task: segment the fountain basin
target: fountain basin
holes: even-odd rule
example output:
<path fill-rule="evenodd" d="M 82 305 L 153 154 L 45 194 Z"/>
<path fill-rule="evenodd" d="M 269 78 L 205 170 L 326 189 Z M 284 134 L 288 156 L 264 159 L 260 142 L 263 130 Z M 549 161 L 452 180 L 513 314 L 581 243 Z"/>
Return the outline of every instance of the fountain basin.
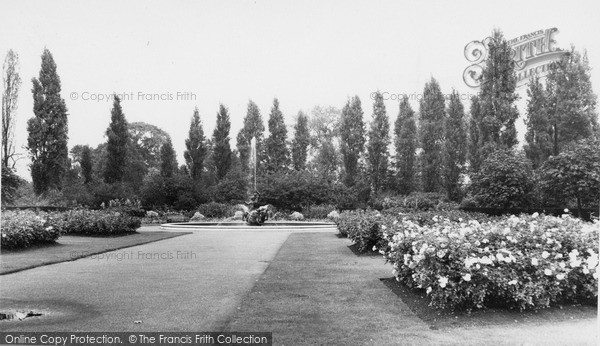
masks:
<path fill-rule="evenodd" d="M 167 230 L 186 230 L 190 231 L 213 230 L 234 230 L 238 231 L 243 230 L 250 230 L 254 231 L 265 230 L 286 230 L 290 231 L 295 230 L 330 230 L 334 231 L 337 230 L 335 223 L 325 222 L 284 221 L 266 221 L 263 225 L 257 226 L 248 225 L 246 222 L 198 222 L 170 223 L 162 224 L 160 228 Z"/>

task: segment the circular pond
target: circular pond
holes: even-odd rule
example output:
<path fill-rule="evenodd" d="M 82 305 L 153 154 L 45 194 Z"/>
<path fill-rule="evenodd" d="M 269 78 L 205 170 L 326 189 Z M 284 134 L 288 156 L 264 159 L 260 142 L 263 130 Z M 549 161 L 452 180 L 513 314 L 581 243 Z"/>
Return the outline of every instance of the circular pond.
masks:
<path fill-rule="evenodd" d="M 165 229 L 182 230 L 243 230 L 296 230 L 300 229 L 304 230 L 335 229 L 336 227 L 335 223 L 323 222 L 284 221 L 280 222 L 276 221 L 268 221 L 259 226 L 252 226 L 240 221 L 241 222 L 194 222 L 172 223 L 162 224 L 161 228 Z"/>

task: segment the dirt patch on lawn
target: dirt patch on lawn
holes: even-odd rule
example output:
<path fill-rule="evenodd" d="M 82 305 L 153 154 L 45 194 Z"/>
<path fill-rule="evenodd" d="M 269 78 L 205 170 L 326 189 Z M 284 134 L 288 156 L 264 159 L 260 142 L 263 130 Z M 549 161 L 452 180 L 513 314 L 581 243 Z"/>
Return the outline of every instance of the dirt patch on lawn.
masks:
<path fill-rule="evenodd" d="M 520 312 L 516 310 L 509 310 L 498 308 L 492 308 L 470 312 L 463 311 L 440 310 L 429 306 L 430 301 L 424 290 L 410 288 L 396 281 L 394 277 L 381 279 L 382 283 L 392 290 L 410 309 L 414 313 L 425 322 L 430 325 L 430 329 L 442 329 L 464 327 L 475 327 L 516 324 L 534 324 L 558 322 L 573 320 L 596 318 L 597 314 L 597 306 L 587 305 L 564 305 L 538 311 L 530 311 Z"/>

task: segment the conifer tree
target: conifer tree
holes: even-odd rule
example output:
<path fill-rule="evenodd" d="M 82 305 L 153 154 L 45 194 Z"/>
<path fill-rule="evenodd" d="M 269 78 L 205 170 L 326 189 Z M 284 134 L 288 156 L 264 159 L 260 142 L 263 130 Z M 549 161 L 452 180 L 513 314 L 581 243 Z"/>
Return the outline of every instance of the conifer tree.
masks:
<path fill-rule="evenodd" d="M 287 146 L 287 129 L 285 125 L 283 115 L 279 107 L 279 101 L 275 97 L 268 122 L 269 136 L 266 140 L 266 165 L 267 171 L 272 172 L 286 170 L 290 164 L 289 153 Z"/>
<path fill-rule="evenodd" d="M 108 139 L 106 148 L 107 152 L 106 164 L 104 174 L 104 182 L 109 183 L 122 182 L 126 172 L 125 172 L 128 159 L 128 149 L 130 140 L 128 130 L 128 123 L 122 110 L 119 97 L 115 94 L 114 96 L 113 107 L 111 111 L 111 122 L 106 131 Z"/>
<path fill-rule="evenodd" d="M 548 113 L 548 100 L 544 87 L 538 78 L 533 78 L 529 84 L 527 92 L 528 96 L 527 107 L 527 117 L 525 121 L 527 128 L 525 136 L 526 143 L 524 146 L 524 150 L 528 159 L 532 162 L 533 168 L 538 168 L 543 164 L 552 153 L 553 148 L 550 121 Z"/>
<path fill-rule="evenodd" d="M 257 169 L 261 169 L 263 165 L 261 164 L 264 159 L 263 149 L 264 143 L 264 130 L 265 130 L 261 114 L 259 108 L 254 102 L 250 100 L 248 105 L 246 117 L 244 119 L 244 125 L 237 135 L 237 148 L 239 153 L 242 169 L 246 173 L 249 168 L 250 150 L 251 138 L 256 137 Z"/>
<path fill-rule="evenodd" d="M 359 172 L 359 160 L 364 151 L 365 141 L 365 127 L 363 119 L 363 113 L 360 100 L 357 95 L 348 100 L 342 111 L 340 122 L 340 128 L 341 150 L 345 171 L 344 183 L 348 186 L 353 186 L 356 182 L 356 178 Z"/>
<path fill-rule="evenodd" d="M 21 80 L 19 72 L 19 60 L 18 55 L 11 48 L 8 52 L 5 58 L 2 70 L 2 91 L 1 102 L 2 124 L 1 144 L 2 150 L 2 157 L 1 162 L 2 166 L 8 169 L 13 169 L 16 163 L 15 156 L 16 156 L 15 149 L 14 133 L 16 120 L 16 114 L 18 106 L 18 97 L 21 85 Z"/>
<path fill-rule="evenodd" d="M 445 100 L 437 81 L 432 77 L 430 81 L 426 83 L 420 103 L 420 118 L 419 137 L 422 149 L 421 158 L 422 165 L 421 169 L 421 173 L 423 188 L 424 192 L 438 192 L 442 186 L 442 165 L 443 161 L 442 154 L 442 145 L 444 137 L 443 127 L 445 116 Z"/>
<path fill-rule="evenodd" d="M 390 143 L 389 128 L 390 128 L 389 121 L 384 103 L 382 94 L 379 91 L 375 93 L 375 98 L 373 106 L 373 114 L 368 135 L 369 140 L 367 146 L 368 159 L 372 191 L 376 193 L 380 191 L 384 187 L 388 170 L 389 154 L 388 147 Z"/>
<path fill-rule="evenodd" d="M 28 120 L 27 126 L 28 134 L 28 149 L 31 159 L 31 171 L 34 189 L 35 193 L 40 194 L 50 189 L 60 189 L 62 177 L 68 168 L 68 150 L 67 146 L 68 136 L 68 127 L 67 108 L 65 102 L 60 95 L 61 89 L 61 84 L 56 65 L 52 55 L 48 49 L 44 49 L 39 77 L 33 79 L 33 100 L 34 116 Z"/>
<path fill-rule="evenodd" d="M 400 193 L 406 195 L 414 190 L 415 160 L 417 145 L 417 130 L 415 120 L 415 114 L 409 103 L 409 98 L 405 95 L 400 103 L 399 113 L 395 123 L 394 132 L 395 136 L 396 166 L 396 175 L 397 187 Z"/>
<path fill-rule="evenodd" d="M 470 113 L 468 129 L 468 158 L 471 173 L 478 173 L 484 158 L 480 151 L 482 143 L 480 132 L 480 128 L 482 116 L 480 102 L 478 96 L 471 97 Z"/>
<path fill-rule="evenodd" d="M 459 181 L 466 160 L 467 144 L 467 136 L 464 121 L 464 107 L 457 92 L 453 91 L 451 95 L 447 111 L 447 117 L 444 123 L 444 135 L 445 139 L 444 146 L 444 185 L 446 189 L 448 198 L 454 201 L 458 201 L 461 196 Z"/>
<path fill-rule="evenodd" d="M 231 124 L 228 109 L 221 103 L 217 117 L 216 126 L 213 133 L 213 141 L 214 145 L 213 152 L 213 159 L 216 170 L 217 179 L 220 180 L 224 178 L 231 168 L 232 160 L 232 151 L 230 147 L 230 138 L 229 136 Z"/>
<path fill-rule="evenodd" d="M 308 147 L 310 143 L 310 135 L 308 125 L 308 118 L 301 110 L 297 117 L 296 123 L 294 126 L 294 138 L 292 141 L 292 160 L 293 166 L 295 170 L 302 170 L 306 168 L 307 157 L 308 151 Z"/>
<path fill-rule="evenodd" d="M 84 181 L 85 184 L 89 184 L 92 180 L 93 174 L 93 165 L 92 152 L 91 148 L 87 145 L 82 147 L 80 163 L 81 170 Z"/>
<path fill-rule="evenodd" d="M 194 110 L 190 125 L 188 137 L 185 141 L 186 150 L 184 152 L 184 158 L 191 176 L 194 181 L 198 181 L 201 177 L 204 167 L 204 160 L 207 154 L 206 140 L 204 134 L 202 123 L 199 114 L 197 106 Z M 171 148 L 172 150 L 172 143 Z"/>
<path fill-rule="evenodd" d="M 170 137 L 165 144 L 161 147 L 160 155 L 161 159 L 161 175 L 164 177 L 169 178 L 173 176 L 177 172 L 178 168 L 178 162 L 177 164 L 176 154 L 172 145 Z"/>

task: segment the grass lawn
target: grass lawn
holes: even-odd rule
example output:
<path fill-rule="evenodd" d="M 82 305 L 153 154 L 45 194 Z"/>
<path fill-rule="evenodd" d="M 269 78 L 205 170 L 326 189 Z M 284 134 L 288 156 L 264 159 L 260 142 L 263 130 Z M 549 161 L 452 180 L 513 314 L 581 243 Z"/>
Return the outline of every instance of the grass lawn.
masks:
<path fill-rule="evenodd" d="M 155 231 L 148 227 L 142 227 L 139 231 L 132 234 L 108 237 L 97 237 L 70 235 L 62 235 L 55 243 L 44 244 L 20 250 L 3 250 L 0 254 L 0 275 L 7 274 L 45 265 L 74 260 L 85 257 L 105 252 L 134 246 L 183 235 L 190 232 L 175 232 Z"/>

